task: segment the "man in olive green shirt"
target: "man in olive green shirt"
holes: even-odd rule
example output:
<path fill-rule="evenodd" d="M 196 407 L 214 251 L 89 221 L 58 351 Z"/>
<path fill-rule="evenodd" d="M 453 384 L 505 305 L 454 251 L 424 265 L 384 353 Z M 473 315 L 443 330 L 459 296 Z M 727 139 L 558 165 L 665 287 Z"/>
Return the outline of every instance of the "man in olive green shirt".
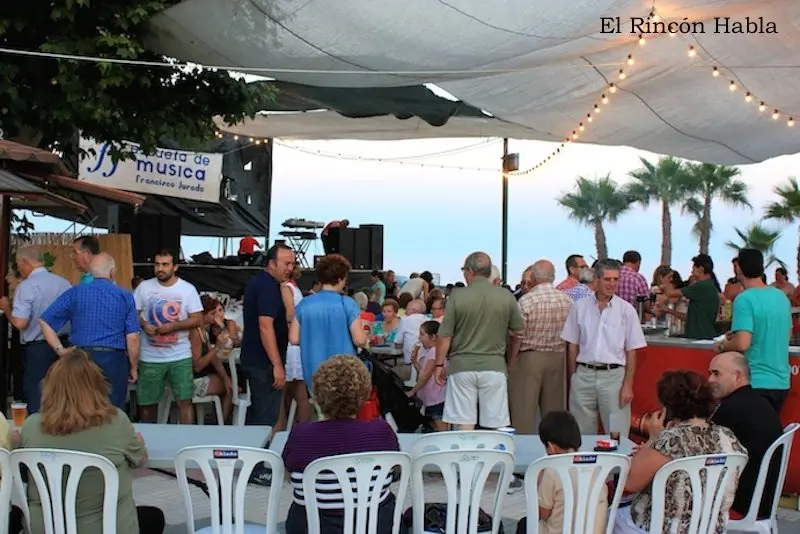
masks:
<path fill-rule="evenodd" d="M 701 254 L 692 259 L 693 263 L 692 276 L 694 283 L 678 290 L 670 285 L 665 285 L 663 289 L 668 298 L 685 298 L 689 300 L 688 310 L 685 315 L 674 310 L 667 309 L 666 312 L 685 321 L 684 337 L 691 339 L 712 339 L 717 336 L 716 322 L 720 303 L 720 292 L 713 280 L 713 262 L 710 256 Z"/>
<path fill-rule="evenodd" d="M 508 402 L 506 352 L 513 358 L 519 350 L 520 338 L 524 330 L 524 322 L 517 302 L 511 292 L 490 282 L 492 263 L 490 257 L 482 252 L 475 252 L 467 257 L 462 268 L 467 287 L 451 294 L 439 332 L 436 350 L 435 377 L 438 383 L 444 384 L 445 376 L 444 367 L 445 359 L 449 356 L 446 396 L 443 420 L 464 430 L 474 429 L 479 420 L 484 428 L 501 428 L 510 424 Z"/>

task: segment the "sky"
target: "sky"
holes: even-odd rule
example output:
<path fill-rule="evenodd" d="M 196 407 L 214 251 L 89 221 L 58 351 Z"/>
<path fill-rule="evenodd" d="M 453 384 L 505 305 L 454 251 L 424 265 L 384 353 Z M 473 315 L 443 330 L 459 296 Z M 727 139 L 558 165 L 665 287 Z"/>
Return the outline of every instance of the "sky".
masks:
<path fill-rule="evenodd" d="M 347 217 L 353 225 L 384 224 L 384 267 L 403 275 L 424 270 L 440 274 L 442 283 L 460 281 L 464 256 L 481 249 L 499 266 L 501 261 L 501 173 L 502 142 L 498 139 L 438 139 L 399 141 L 275 141 L 271 236 L 275 240 L 285 218 L 295 217 L 324 222 Z M 626 147 L 609 147 L 572 143 L 548 164 L 533 173 L 509 178 L 509 234 L 508 283 L 516 284 L 527 265 L 544 258 L 554 262 L 558 280 L 565 276 L 564 259 L 571 254 L 596 255 L 593 231 L 570 220 L 555 198 L 572 189 L 576 176 L 593 177 L 608 174 L 620 185 L 628 181 L 627 173 L 640 166 L 639 156 L 655 161 L 658 155 Z M 734 253 L 724 242 L 738 239 L 733 227 L 743 228 L 761 218 L 764 204 L 776 198 L 772 188 L 796 174 L 800 154 L 740 167 L 754 210 L 730 208 L 719 202 L 712 207 L 713 231 L 710 250 L 720 280 L 731 276 L 730 261 Z M 616 223 L 605 225 L 610 256 L 619 258 L 628 249 L 638 250 L 643 258 L 642 271 L 648 281 L 660 261 L 660 205 L 646 209 L 636 206 Z M 698 250 L 698 238 L 690 232 L 694 221 L 675 207 L 673 211 L 673 267 L 687 277 L 691 258 Z M 510 140 L 509 152 L 520 154 L 520 169 L 530 168 L 555 149 L 553 143 Z M 797 227 L 767 223 L 784 229 L 775 254 L 789 265 L 790 278 L 796 281 Z M 213 238 L 183 237 L 182 247 L 185 257 L 207 250 L 216 255 L 220 242 Z M 67 222 L 37 216 L 36 231 L 64 231 Z M 418 157 L 448 151 L 457 152 L 431 157 Z M 316 254 L 323 253 L 318 243 Z"/>

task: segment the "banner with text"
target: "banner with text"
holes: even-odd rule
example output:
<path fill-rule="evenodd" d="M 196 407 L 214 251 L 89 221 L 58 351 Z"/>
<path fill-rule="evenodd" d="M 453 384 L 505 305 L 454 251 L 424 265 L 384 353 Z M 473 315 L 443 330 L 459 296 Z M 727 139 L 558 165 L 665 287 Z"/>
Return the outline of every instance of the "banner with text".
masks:
<path fill-rule="evenodd" d="M 222 154 L 191 152 L 158 147 L 152 155 L 139 154 L 139 145 L 129 142 L 122 142 L 126 149 L 133 153 L 134 158 L 113 161 L 110 152 L 112 146 L 108 143 L 98 143 L 91 139 L 81 138 L 80 147 L 86 152 L 86 156 L 80 163 L 79 179 L 96 184 L 143 194 L 150 194 L 177 197 L 207 202 L 219 203 L 223 158 Z"/>

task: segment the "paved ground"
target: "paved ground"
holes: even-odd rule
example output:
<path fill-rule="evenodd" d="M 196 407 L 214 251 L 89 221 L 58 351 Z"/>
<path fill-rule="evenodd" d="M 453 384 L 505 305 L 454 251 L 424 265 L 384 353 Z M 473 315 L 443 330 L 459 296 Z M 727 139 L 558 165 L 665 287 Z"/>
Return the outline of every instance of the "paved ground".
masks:
<path fill-rule="evenodd" d="M 186 515 L 180 491 L 175 480 L 167 476 L 146 471 L 140 471 L 134 482 L 134 494 L 137 504 L 157 506 L 164 510 L 168 526 L 165 534 L 186 534 Z M 265 524 L 265 505 L 269 489 L 249 485 L 246 497 L 246 521 Z M 503 513 L 506 534 L 513 534 L 516 530 L 516 521 L 525 515 L 525 505 L 524 492 L 520 491 L 515 494 L 507 496 Z M 200 528 L 209 525 L 210 510 L 208 498 L 198 489 L 191 487 L 196 528 Z M 800 534 L 800 512 L 781 508 L 779 512 L 779 533 L 784 534 Z M 446 493 L 440 479 L 432 478 L 428 484 L 426 479 L 426 499 L 433 502 L 445 502 Z M 280 522 L 285 519 L 291 500 L 290 487 L 286 483 L 281 489 Z M 481 505 L 488 513 L 491 509 L 491 490 L 486 490 Z M 410 494 L 405 501 L 404 507 L 410 506 Z M 488 486 L 494 488 L 495 481 L 490 479 Z"/>

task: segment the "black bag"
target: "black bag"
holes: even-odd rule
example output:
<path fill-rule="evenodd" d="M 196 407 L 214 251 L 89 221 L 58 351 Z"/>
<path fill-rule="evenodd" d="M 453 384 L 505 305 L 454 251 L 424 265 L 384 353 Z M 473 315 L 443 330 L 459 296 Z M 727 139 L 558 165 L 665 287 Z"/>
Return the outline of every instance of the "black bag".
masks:
<path fill-rule="evenodd" d="M 444 503 L 426 503 L 424 517 L 424 531 L 445 534 L 446 530 L 447 516 L 447 505 Z M 492 531 L 492 517 L 480 508 L 478 516 L 478 527 L 477 531 L 480 533 Z M 406 534 L 411 534 L 413 525 L 413 512 L 412 508 L 408 508 L 402 515 L 400 532 Z M 499 527 L 498 533 L 503 534 L 504 530 L 502 522 Z M 454 512 L 457 513 L 457 506 Z"/>
<path fill-rule="evenodd" d="M 367 363 L 371 370 L 373 384 L 377 389 L 378 399 L 382 417 L 391 412 L 400 433 L 413 433 L 422 425 L 427 424 L 430 419 L 421 413 L 422 407 L 421 402 L 415 398 L 409 398 L 406 393 L 406 387 L 402 380 L 384 363 L 363 349 L 359 354 L 360 358 Z"/>

